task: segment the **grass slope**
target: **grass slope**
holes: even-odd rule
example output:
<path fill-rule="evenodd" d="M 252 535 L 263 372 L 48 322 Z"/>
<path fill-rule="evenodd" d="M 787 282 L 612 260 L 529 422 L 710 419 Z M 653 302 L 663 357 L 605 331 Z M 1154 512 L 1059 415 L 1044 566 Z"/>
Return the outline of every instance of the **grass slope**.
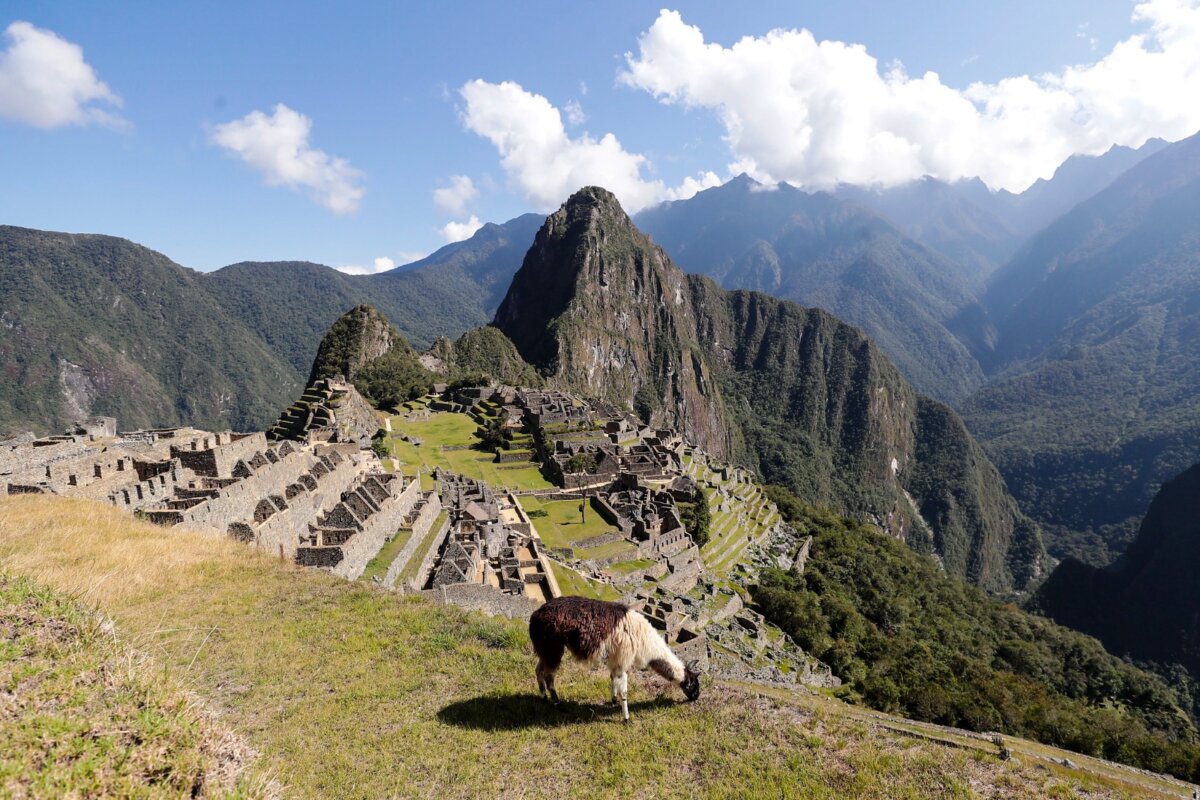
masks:
<path fill-rule="evenodd" d="M 0 743 L 0 794 L 9 797 L 250 797 L 271 795 L 269 784 L 248 782 L 241 776 L 247 751 L 237 738 L 220 728 L 182 688 L 145 659 L 128 650 L 112 633 L 104 619 L 66 596 L 27 579 L 0 573 Z"/>
<path fill-rule="evenodd" d="M 292 797 L 491 796 L 917 798 L 1068 796 L 1115 797 L 1121 794 L 1087 779 L 1004 764 L 987 757 L 888 733 L 871 723 L 845 720 L 830 701 L 771 700 L 732 687 L 711 685 L 697 704 L 679 703 L 677 693 L 639 674 L 632 683 L 633 728 L 621 726 L 611 711 L 592 704 L 606 697 L 606 681 L 570 665 L 560 681 L 567 702 L 557 711 L 533 697 L 532 659 L 522 624 L 438 606 L 286 565 L 228 540 L 151 526 L 89 502 L 22 496 L 0 501 L 0 569 L 70 592 L 112 617 L 122 638 L 138 643 L 210 704 L 260 752 L 256 772 L 276 777 Z"/>

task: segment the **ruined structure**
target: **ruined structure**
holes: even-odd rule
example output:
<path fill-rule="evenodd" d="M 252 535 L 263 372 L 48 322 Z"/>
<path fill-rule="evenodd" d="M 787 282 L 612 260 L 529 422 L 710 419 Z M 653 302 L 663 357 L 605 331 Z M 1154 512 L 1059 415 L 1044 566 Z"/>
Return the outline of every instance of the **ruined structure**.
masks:
<path fill-rule="evenodd" d="M 366 446 L 380 426 L 370 405 L 349 382 L 340 377 L 319 378 L 308 386 L 300 398 L 285 410 L 267 435 L 272 441 L 287 440 L 314 443 L 353 443 Z"/>
<path fill-rule="evenodd" d="M 382 546 L 406 526 L 424 537 L 440 509 L 440 498 L 433 492 L 421 492 L 418 482 L 383 472 L 375 455 L 350 443 L 269 442 L 264 433 L 211 433 L 187 428 L 150 430 L 111 435 L 116 423 L 107 420 L 79 427 L 89 432 L 37 439 L 23 436 L 0 444 L 0 486 L 6 494 L 47 493 L 105 501 L 162 525 L 175 525 L 232 537 L 305 566 L 321 567 L 346 578 L 356 578 Z"/>
<path fill-rule="evenodd" d="M 540 540 L 532 534 L 530 521 L 512 495 L 498 495 L 484 483 L 440 470 L 436 476 L 441 486 L 441 502 L 449 513 L 449 527 L 434 560 L 415 582 L 422 589 L 445 601 L 513 616 L 527 616 L 540 603 L 561 593 L 543 553 Z"/>

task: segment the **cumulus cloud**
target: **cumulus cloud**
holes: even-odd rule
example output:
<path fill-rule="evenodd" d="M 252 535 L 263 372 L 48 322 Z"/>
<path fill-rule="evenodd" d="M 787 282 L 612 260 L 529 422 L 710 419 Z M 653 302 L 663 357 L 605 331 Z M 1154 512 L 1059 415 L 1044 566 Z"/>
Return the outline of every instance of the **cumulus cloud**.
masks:
<path fill-rule="evenodd" d="M 468 239 L 484 225 L 476 215 L 472 214 L 466 222 L 459 222 L 451 221 L 441 228 L 440 232 L 444 239 L 449 243 L 459 242 Z"/>
<path fill-rule="evenodd" d="M 379 272 L 385 272 L 389 270 L 396 269 L 396 261 L 389 258 L 385 255 L 382 255 L 374 261 L 374 266 L 361 266 L 357 264 L 345 264 L 333 268 L 340 272 L 345 272 L 349 275 L 378 275 Z M 418 257 L 408 260 L 415 260 L 422 257 L 419 254 Z M 408 253 L 401 253 L 402 258 Z"/>
<path fill-rule="evenodd" d="M 96 74 L 93 68 L 84 60 L 82 47 L 61 38 L 53 32 L 21 20 L 9 25 L 3 34 L 9 45 L 0 55 L 0 116 L 41 128 L 49 129 L 70 125 L 102 124 L 112 127 L 123 127 L 128 124 L 123 118 L 98 106 L 121 106 L 122 101 Z"/>
<path fill-rule="evenodd" d="M 578 126 L 583 124 L 588 119 L 581 104 L 578 100 L 573 99 L 568 102 L 564 108 L 568 123 L 572 126 Z"/>
<path fill-rule="evenodd" d="M 478 195 L 478 190 L 469 176 L 461 175 L 455 175 L 450 177 L 450 185 L 433 190 L 433 198 L 435 206 L 442 211 L 450 215 L 460 215 L 466 210 L 466 205 Z"/>
<path fill-rule="evenodd" d="M 359 183 L 363 174 L 344 159 L 332 156 L 310 145 L 311 119 L 281 103 L 276 105 L 270 117 L 257 109 L 242 118 L 215 126 L 211 141 L 235 155 L 262 175 L 268 186 L 285 186 L 294 190 L 306 189 L 312 199 L 336 214 L 349 214 L 357 209 L 365 192 Z"/>
<path fill-rule="evenodd" d="M 645 156 L 625 150 L 614 134 L 608 133 L 598 139 L 585 132 L 574 138 L 567 134 L 560 111 L 543 96 L 529 92 L 514 82 L 491 83 L 474 79 L 461 87 L 460 93 L 466 104 L 461 117 L 465 128 L 491 141 L 498 151 L 510 185 L 522 192 L 526 199 L 540 210 L 554 209 L 573 192 L 586 185 L 600 185 L 612 191 L 630 213 L 685 191 L 683 186 L 671 190 L 660 180 L 647 179 L 642 172 L 650 166 Z M 699 185 L 708 178 L 688 178 L 692 185 Z"/>
<path fill-rule="evenodd" d="M 926 174 L 948 180 L 977 176 L 994 188 L 1023 189 L 1040 177 L 1047 177 L 1070 154 L 1100 154 L 1114 144 L 1139 146 L 1153 136 L 1175 141 L 1200 130 L 1200 105 L 1189 99 L 1200 97 L 1200 0 L 1150 0 L 1134 7 L 1133 21 L 1145 30 L 1123 40 L 1097 62 L 1038 76 L 1024 75 L 958 89 L 946 85 L 934 71 L 911 77 L 899 63 L 881 68 L 863 45 L 817 40 L 808 30 L 774 30 L 758 37 L 745 37 L 729 47 L 706 41 L 700 28 L 686 24 L 678 12 L 664 10 L 638 41 L 638 55 L 628 54 L 619 81 L 648 92 L 664 103 L 710 110 L 721 120 L 734 158 L 730 172 L 745 171 L 763 181 L 786 181 L 814 189 L 840 183 L 894 185 Z"/>

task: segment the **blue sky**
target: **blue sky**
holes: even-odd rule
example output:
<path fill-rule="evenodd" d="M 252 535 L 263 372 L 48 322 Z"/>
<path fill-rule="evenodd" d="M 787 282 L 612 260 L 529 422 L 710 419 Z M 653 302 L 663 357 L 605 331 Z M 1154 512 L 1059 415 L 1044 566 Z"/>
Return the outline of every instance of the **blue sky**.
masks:
<path fill-rule="evenodd" d="M 1192 0 L 1160 0 L 1134 20 L 1135 4 L 1113 0 L 986 3 L 688 3 L 661 17 L 659 6 L 630 3 L 409 4 L 259 3 L 9 3 L 0 12 L 0 137 L 0 223 L 123 236 L 156 249 L 183 265 L 208 270 L 241 260 L 310 260 L 337 266 L 400 263 L 444 245 L 450 222 L 461 235 L 471 220 L 498 221 L 556 205 L 579 182 L 606 182 L 630 208 L 685 194 L 745 169 L 763 180 L 785 180 L 814 189 L 839 181 L 888 185 L 926 173 L 949 179 L 981 174 L 991 185 L 1027 183 L 1073 152 L 1095 152 L 1155 135 L 1176 140 L 1200 127 L 1196 109 L 1173 109 L 1166 91 L 1187 91 L 1200 33 L 1200 12 Z M 72 55 L 45 37 L 77 46 L 94 77 L 50 69 Z M 1109 86 L 1124 85 L 1138 108 L 1119 95 L 1109 104 Z M 772 29 L 811 31 L 812 44 L 796 33 L 768 38 Z M 1148 33 L 1151 38 L 1133 49 L 1129 37 Z M 435 189 L 458 186 L 436 202 Z M 1144 85 L 1163 87 L 1159 100 Z M 897 60 L 907 75 L 890 73 Z"/>

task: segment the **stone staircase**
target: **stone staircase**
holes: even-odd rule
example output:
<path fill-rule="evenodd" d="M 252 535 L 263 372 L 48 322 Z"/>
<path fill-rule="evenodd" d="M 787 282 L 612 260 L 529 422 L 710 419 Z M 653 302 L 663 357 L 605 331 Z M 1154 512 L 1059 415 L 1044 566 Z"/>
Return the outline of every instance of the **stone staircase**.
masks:
<path fill-rule="evenodd" d="M 286 440 L 301 441 L 306 440 L 309 430 L 334 427 L 336 419 L 332 406 L 339 392 L 329 379 L 319 379 L 307 388 L 299 399 L 282 413 L 279 419 L 267 433 L 267 439 L 274 441 Z"/>

